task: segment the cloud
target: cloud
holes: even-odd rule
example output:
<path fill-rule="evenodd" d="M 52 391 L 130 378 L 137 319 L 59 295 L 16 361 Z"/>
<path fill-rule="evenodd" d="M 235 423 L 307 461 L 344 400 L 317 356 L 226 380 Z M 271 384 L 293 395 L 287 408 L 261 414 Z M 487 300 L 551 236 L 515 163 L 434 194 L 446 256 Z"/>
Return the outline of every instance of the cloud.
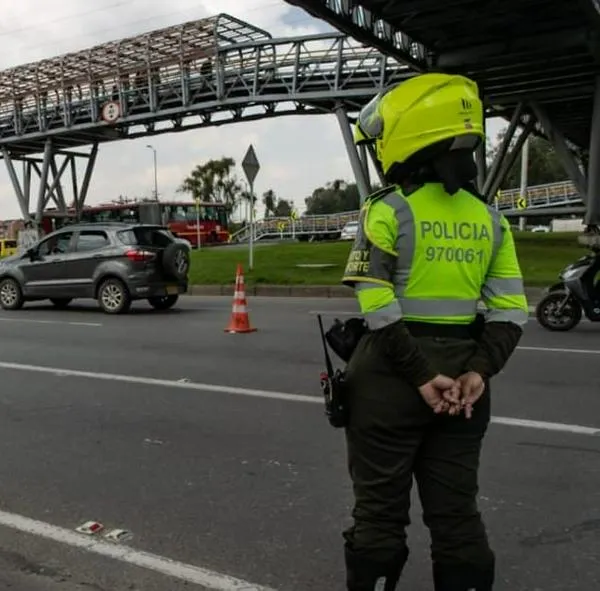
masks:
<path fill-rule="evenodd" d="M 159 195 L 166 199 L 174 197 L 176 189 L 188 172 L 197 164 L 212 158 L 230 156 L 240 163 L 249 144 L 254 144 L 261 166 L 256 182 L 256 192 L 260 194 L 270 188 L 282 197 L 291 199 L 302 209 L 304 199 L 315 188 L 334 178 L 352 179 L 352 174 L 337 122 L 333 115 L 283 117 L 131 140 L 101 145 L 88 196 L 88 203 L 107 201 L 122 195 L 137 196 L 152 194 L 154 180 L 152 152 L 145 146 L 151 144 L 157 149 Z M 331 30 L 329 26 L 280 0 L 170 0 L 167 4 L 162 0 L 108 0 L 86 3 L 75 0 L 56 0 L 50 3 L 41 3 L 37 0 L 20 0 L 6 3 L 0 28 L 0 39 L 9 50 L 0 55 L 0 67 L 5 68 L 87 48 L 105 42 L 220 13 L 227 13 L 269 31 L 275 37 L 306 35 Z M 18 205 L 4 165 L 0 163 L 0 218 L 20 217 Z"/>

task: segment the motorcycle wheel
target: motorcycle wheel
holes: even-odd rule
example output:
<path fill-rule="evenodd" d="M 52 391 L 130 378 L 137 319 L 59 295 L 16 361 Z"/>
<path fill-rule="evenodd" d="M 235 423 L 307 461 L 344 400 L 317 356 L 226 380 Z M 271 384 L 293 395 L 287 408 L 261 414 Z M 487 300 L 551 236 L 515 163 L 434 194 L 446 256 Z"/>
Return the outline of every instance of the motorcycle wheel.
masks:
<path fill-rule="evenodd" d="M 552 292 L 543 297 L 536 307 L 536 316 L 537 320 L 541 326 L 548 330 L 566 332 L 576 327 L 582 319 L 582 309 L 578 302 L 566 292 L 563 291 L 559 292 Z"/>

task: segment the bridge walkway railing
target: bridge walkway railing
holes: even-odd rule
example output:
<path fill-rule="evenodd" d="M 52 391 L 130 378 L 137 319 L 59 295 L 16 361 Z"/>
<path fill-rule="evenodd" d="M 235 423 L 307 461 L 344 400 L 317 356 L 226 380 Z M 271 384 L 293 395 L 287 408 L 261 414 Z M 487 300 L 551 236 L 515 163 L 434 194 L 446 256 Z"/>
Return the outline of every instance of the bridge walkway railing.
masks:
<path fill-rule="evenodd" d="M 260 240 L 264 238 L 286 238 L 308 236 L 337 236 L 348 222 L 358 220 L 359 210 L 326 215 L 312 215 L 302 216 L 295 220 L 288 217 L 266 217 L 255 222 L 255 239 Z M 573 183 L 568 181 L 528 187 L 525 213 L 529 209 L 558 206 L 582 201 Z M 518 201 L 520 197 L 520 189 L 500 191 L 497 201 L 499 211 L 518 209 Z M 250 236 L 250 226 L 246 226 L 230 237 L 235 242 L 246 242 Z"/>
<path fill-rule="evenodd" d="M 528 187 L 526 192 L 525 201 L 525 209 L 549 207 L 578 203 L 582 201 L 580 196 L 574 184 L 570 181 L 564 181 L 562 182 L 552 183 Z M 521 193 L 520 189 L 512 189 L 501 191 L 495 201 L 499 210 L 507 209 L 505 210 L 521 209 L 520 205 Z"/>

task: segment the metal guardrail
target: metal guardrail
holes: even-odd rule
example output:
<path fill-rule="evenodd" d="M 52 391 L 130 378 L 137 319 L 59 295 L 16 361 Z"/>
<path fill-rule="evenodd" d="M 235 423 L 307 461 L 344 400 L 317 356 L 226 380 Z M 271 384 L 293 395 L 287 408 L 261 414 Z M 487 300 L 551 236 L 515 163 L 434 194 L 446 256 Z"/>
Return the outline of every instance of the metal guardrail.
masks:
<path fill-rule="evenodd" d="M 337 237 L 347 223 L 358 219 L 359 210 L 328 215 L 302 216 L 295 220 L 288 217 L 267 217 L 254 223 L 254 240 L 260 240 L 266 238 L 292 238 L 305 236 L 314 237 Z M 231 241 L 244 242 L 250 239 L 250 228 L 249 224 L 231 236 Z"/>
<path fill-rule="evenodd" d="M 570 181 L 562 181 L 564 182 L 551 183 L 529 187 L 526 192 L 524 203 L 521 202 L 521 193 L 520 189 L 514 189 L 501 191 L 495 200 L 498 210 L 528 209 L 557 206 L 578 203 L 582 201 L 581 197 L 575 185 Z"/>
<path fill-rule="evenodd" d="M 256 221 L 254 225 L 254 240 L 278 238 L 285 239 L 303 237 L 315 238 L 324 237 L 337 238 L 347 223 L 358 220 L 359 210 L 326 215 L 306 215 L 294 220 L 288 217 L 269 217 Z M 521 209 L 525 212 L 539 208 L 557 206 L 581 202 L 581 198 L 574 184 L 568 181 L 528 187 L 524 210 L 520 206 L 520 189 L 501 191 L 494 203 L 500 211 Z M 231 236 L 231 242 L 244 242 L 250 239 L 250 227 L 246 226 Z"/>

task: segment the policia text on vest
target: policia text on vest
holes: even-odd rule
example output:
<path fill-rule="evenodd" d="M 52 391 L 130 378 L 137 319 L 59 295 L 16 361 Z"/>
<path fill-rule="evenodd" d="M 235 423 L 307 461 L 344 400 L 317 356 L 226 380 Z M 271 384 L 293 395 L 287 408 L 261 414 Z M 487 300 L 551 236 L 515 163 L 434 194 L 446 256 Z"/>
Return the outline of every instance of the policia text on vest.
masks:
<path fill-rule="evenodd" d="M 474 263 L 480 265 L 484 262 L 485 251 L 492 239 L 486 226 L 482 224 L 463 222 L 455 222 L 451 224 L 440 221 L 421 221 L 419 229 L 421 238 L 424 242 L 432 239 L 449 242 L 456 240 L 467 241 L 477 241 L 487 243 L 484 248 L 464 248 L 460 246 L 446 246 L 442 244 L 427 246 L 425 250 L 425 261 L 430 262 L 437 261 Z"/>
<path fill-rule="evenodd" d="M 419 227 L 420 238 L 424 241 L 433 239 L 441 242 L 458 240 L 465 241 L 474 241 L 487 243 L 485 247 L 492 242 L 492 237 L 486 225 L 466 222 L 455 222 L 451 224 L 441 221 L 421 221 Z M 426 262 L 438 261 L 474 263 L 480 265 L 485 262 L 485 248 L 464 248 L 460 246 L 446 245 L 438 243 L 437 245 L 426 246 L 424 253 Z M 352 250 L 345 271 L 345 275 L 368 275 L 369 269 L 370 250 Z"/>

